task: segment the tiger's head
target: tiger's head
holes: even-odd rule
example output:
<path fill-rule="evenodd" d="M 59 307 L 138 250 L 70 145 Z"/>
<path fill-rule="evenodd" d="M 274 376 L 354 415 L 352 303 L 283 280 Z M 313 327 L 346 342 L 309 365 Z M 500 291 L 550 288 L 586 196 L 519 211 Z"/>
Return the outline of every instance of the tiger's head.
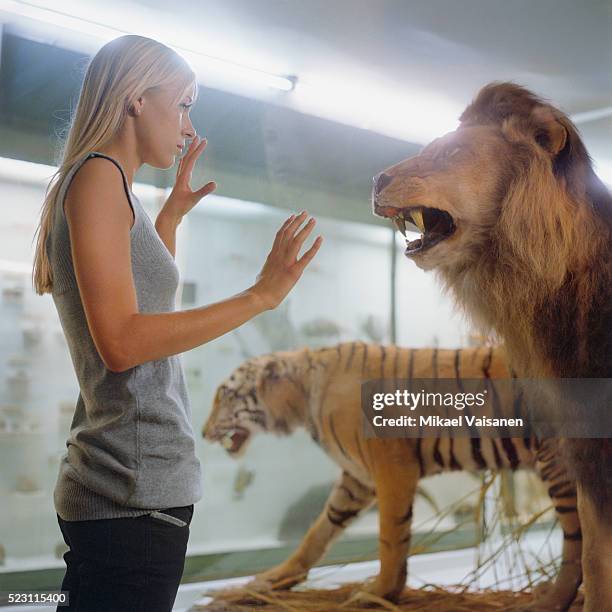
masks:
<path fill-rule="evenodd" d="M 297 352 L 278 352 L 255 357 L 244 362 L 231 373 L 218 387 L 214 396 L 212 409 L 202 431 L 203 437 L 210 442 L 222 444 L 230 456 L 238 458 L 244 454 L 252 437 L 259 432 L 269 432 L 278 435 L 288 435 L 298 426 L 303 424 L 303 408 L 304 404 L 303 385 L 296 384 L 296 361 L 306 348 Z"/>

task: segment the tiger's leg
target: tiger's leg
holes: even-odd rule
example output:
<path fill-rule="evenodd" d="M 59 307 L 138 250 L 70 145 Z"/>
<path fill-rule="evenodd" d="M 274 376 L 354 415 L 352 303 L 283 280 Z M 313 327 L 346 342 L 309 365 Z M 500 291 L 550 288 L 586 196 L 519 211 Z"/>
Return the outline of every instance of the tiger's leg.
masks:
<path fill-rule="evenodd" d="M 405 588 L 407 574 L 407 558 L 410 546 L 411 532 L 412 507 L 420 474 L 418 461 L 411 446 L 406 439 L 371 439 L 370 443 L 381 447 L 371 454 L 376 458 L 374 469 L 374 477 L 379 509 L 379 542 L 380 572 L 370 583 L 366 583 L 351 599 L 351 602 L 367 604 L 369 594 L 395 602 Z"/>
<path fill-rule="evenodd" d="M 376 492 L 346 472 L 343 472 L 337 483 L 333 487 L 324 509 L 310 528 L 295 552 L 281 564 L 255 576 L 253 580 L 247 584 L 248 587 L 262 590 L 273 589 L 288 589 L 306 579 L 308 572 L 313 565 L 322 558 L 333 542 L 360 513 L 374 502 Z"/>
<path fill-rule="evenodd" d="M 560 454 L 559 441 L 554 439 L 548 439 L 541 442 L 536 454 L 536 469 L 542 479 L 546 484 L 558 518 L 563 534 L 562 563 L 559 573 L 554 582 L 538 585 L 534 590 L 535 601 L 527 609 L 545 611 L 566 610 L 574 600 L 582 579 L 582 540 L 581 523 L 578 512 L 576 494 L 576 484 L 568 472 L 564 461 Z"/>

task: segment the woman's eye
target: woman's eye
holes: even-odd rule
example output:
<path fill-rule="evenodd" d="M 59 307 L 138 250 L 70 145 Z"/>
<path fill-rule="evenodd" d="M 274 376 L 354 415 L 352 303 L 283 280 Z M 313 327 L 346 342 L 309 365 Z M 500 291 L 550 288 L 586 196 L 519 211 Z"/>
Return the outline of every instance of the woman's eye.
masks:
<path fill-rule="evenodd" d="M 180 106 L 186 110 L 189 110 L 187 109 L 191 108 L 192 104 L 182 103 Z"/>

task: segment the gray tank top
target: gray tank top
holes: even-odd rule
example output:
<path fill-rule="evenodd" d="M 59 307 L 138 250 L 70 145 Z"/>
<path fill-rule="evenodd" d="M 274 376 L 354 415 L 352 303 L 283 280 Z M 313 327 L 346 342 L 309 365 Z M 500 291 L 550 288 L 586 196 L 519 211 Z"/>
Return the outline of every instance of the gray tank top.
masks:
<path fill-rule="evenodd" d="M 101 519 L 143 515 L 155 510 L 188 505 L 201 500 L 201 465 L 196 455 L 191 411 L 181 355 L 146 362 L 123 372 L 113 372 L 105 367 L 90 334 L 73 266 L 69 230 L 64 211 L 64 198 L 72 177 L 90 157 L 105 157 L 120 169 L 126 194 L 135 218 L 131 231 L 131 263 L 139 311 L 144 314 L 175 311 L 175 295 L 179 282 L 179 270 L 145 210 L 131 191 L 124 171 L 117 161 L 104 154 L 93 152 L 78 160 L 66 175 L 58 193 L 54 220 L 46 244 L 47 252 L 53 273 L 52 295 L 68 345 L 80 389 L 76 407 L 54 491 L 54 503 L 57 514 L 66 521 Z"/>

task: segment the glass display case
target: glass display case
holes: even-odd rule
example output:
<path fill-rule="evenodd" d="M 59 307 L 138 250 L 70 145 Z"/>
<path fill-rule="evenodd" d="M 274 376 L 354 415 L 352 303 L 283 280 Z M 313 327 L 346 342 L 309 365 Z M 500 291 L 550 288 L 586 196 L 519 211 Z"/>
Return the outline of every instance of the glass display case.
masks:
<path fill-rule="evenodd" d="M 469 330 L 448 300 L 442 297 L 435 281 L 401 256 L 401 242 L 394 237 L 393 229 L 317 215 L 317 225 L 304 248 L 319 234 L 324 236 L 323 246 L 294 289 L 277 309 L 261 314 L 234 331 L 184 354 L 183 361 L 190 393 L 197 452 L 203 467 L 203 499 L 196 506 L 188 549 L 187 578 L 190 559 L 214 558 L 218 561 L 199 567 L 199 576 L 248 573 L 253 565 L 224 564 L 219 555 L 236 552 L 291 549 L 320 511 L 339 470 L 301 430 L 289 437 L 257 436 L 243 460 L 231 460 L 220 445 L 208 445 L 200 435 L 217 385 L 237 366 L 252 355 L 307 346 L 318 347 L 353 340 L 409 346 L 467 346 L 470 342 Z M 50 294 L 37 296 L 30 285 L 34 234 L 46 183 L 41 179 L 27 179 L 28 171 L 18 177 L 0 176 L 0 293 L 0 498 L 0 571 L 4 573 L 63 567 L 64 544 L 55 517 L 52 493 L 79 392 L 68 349 Z M 197 205 L 178 228 L 176 260 L 181 272 L 176 309 L 187 309 L 219 301 L 243 290 L 253 283 L 273 242 L 275 233 L 291 211 L 257 203 L 211 195 Z M 459 524 L 477 501 L 478 482 L 469 473 L 433 477 L 422 484 L 415 508 L 415 530 L 450 531 Z M 364 542 L 346 558 L 376 558 L 377 516 L 375 507 L 350 527 L 340 540 Z M 136 183 L 134 190 L 152 219 L 167 196 L 167 191 Z M 476 491 L 460 509 L 436 520 L 435 512 L 463 496 L 470 488 Z M 518 496 L 519 503 L 532 504 L 533 495 Z M 390 302 L 395 292 L 395 310 Z M 392 259 L 396 256 L 394 277 Z"/>

